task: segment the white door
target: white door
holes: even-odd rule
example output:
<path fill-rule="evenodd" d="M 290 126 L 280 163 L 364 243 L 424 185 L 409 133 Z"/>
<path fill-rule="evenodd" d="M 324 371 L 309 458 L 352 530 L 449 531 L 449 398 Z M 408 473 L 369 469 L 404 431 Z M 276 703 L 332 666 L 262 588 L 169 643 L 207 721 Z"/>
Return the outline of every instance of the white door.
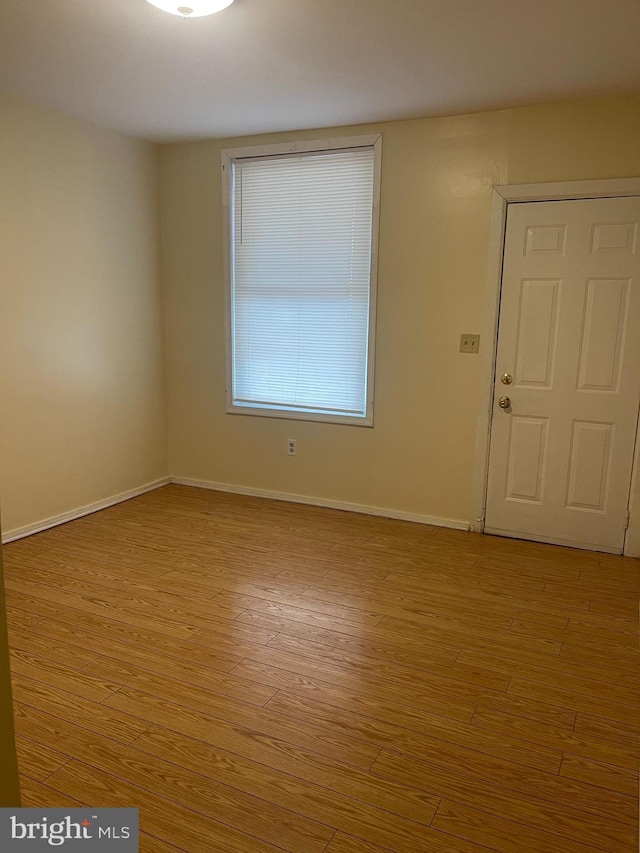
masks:
<path fill-rule="evenodd" d="M 509 204 L 504 256 L 485 524 L 485 532 L 619 553 L 623 551 L 640 395 L 640 197 Z"/>

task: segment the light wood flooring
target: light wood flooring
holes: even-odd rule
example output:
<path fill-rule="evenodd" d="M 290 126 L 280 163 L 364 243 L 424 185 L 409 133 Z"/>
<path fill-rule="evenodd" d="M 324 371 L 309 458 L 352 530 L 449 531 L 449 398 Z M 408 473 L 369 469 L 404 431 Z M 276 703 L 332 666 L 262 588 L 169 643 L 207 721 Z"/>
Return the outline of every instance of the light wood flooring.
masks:
<path fill-rule="evenodd" d="M 640 561 L 171 485 L 131 501 L 7 546 L 5 556 L 18 744 L 25 806 L 136 806 L 140 809 L 141 851 L 205 853 L 488 853 L 632 853 L 638 843 L 638 580 Z"/>

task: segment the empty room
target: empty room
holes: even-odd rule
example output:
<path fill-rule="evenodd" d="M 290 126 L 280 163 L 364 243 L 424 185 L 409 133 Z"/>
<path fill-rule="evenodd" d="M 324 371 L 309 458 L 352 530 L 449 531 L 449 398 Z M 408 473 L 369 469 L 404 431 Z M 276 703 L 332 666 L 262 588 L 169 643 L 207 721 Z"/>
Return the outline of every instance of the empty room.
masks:
<path fill-rule="evenodd" d="M 5 0 L 0 15 L 0 851 L 57 849 L 169 853 L 633 853 L 638 849 L 640 478 L 640 5 L 632 0 L 207 0 Z"/>

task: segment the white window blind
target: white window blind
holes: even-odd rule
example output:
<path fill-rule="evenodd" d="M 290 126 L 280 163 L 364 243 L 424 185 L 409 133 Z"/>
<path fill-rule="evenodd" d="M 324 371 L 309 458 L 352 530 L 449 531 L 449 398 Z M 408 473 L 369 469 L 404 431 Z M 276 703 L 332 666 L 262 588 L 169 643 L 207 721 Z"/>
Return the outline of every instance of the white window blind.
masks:
<path fill-rule="evenodd" d="M 366 418 L 368 414 L 367 388 L 368 382 L 374 168 L 374 148 L 370 146 L 341 150 L 234 160 L 232 179 L 232 223 L 231 342 L 232 406 L 337 418 Z"/>

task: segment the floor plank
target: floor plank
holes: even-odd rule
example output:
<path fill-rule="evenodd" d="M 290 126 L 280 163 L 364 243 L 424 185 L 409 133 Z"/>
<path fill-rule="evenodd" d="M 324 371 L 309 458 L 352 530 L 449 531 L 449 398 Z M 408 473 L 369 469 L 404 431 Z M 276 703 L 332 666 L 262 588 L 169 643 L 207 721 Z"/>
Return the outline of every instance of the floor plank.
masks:
<path fill-rule="evenodd" d="M 20 734 L 38 743 L 55 741 L 74 761 L 79 761 L 90 767 L 97 767 L 118 778 L 122 778 L 158 796 L 164 796 L 229 826 L 285 849 L 302 853 L 322 853 L 333 834 L 333 830 L 317 822 L 301 817 L 294 812 L 274 806 L 264 800 L 246 794 L 165 760 L 143 753 L 134 746 L 124 748 L 107 738 L 81 730 L 71 724 L 36 710 L 26 708 L 17 720 L 17 727 Z"/>
<path fill-rule="evenodd" d="M 628 801 L 625 812 L 626 821 L 610 820 L 603 824 L 602 810 L 597 814 L 585 810 L 577 796 L 571 805 L 551 800 L 548 796 L 544 799 L 525 794 L 503 786 L 451 770 L 443 765 L 419 761 L 384 750 L 372 769 L 384 778 L 401 778 L 408 784 L 412 784 L 428 793 L 437 791 L 447 799 L 478 809 L 484 809 L 489 795 L 494 809 L 505 818 L 539 830 L 597 847 L 602 846 L 608 851 L 628 849 L 636 837 L 637 827 L 634 818 L 635 803 Z M 610 805 L 619 802 L 621 798 L 612 798 Z"/>
<path fill-rule="evenodd" d="M 561 853 L 593 853 L 597 850 L 613 853 L 615 848 L 587 845 L 580 841 L 569 839 L 506 819 L 497 812 L 483 811 L 448 801 L 443 801 L 433 822 L 433 826 L 456 837 L 461 837 L 473 842 L 483 844 L 500 853 Z M 627 845 L 626 850 L 632 850 L 631 846 Z"/>
<path fill-rule="evenodd" d="M 638 790 L 638 771 L 610 765 L 580 756 L 575 756 L 569 753 L 564 753 L 560 775 L 569 778 L 586 782 L 597 787 L 625 793 L 635 797 Z"/>
<path fill-rule="evenodd" d="M 104 735 L 125 744 L 130 743 L 149 726 L 144 721 L 116 710 L 74 695 L 63 690 L 26 678 L 14 673 L 12 678 L 13 696 L 15 701 L 50 713 L 93 732 Z"/>
<path fill-rule="evenodd" d="M 20 782 L 21 796 L 21 805 L 25 808 L 79 808 L 83 806 L 82 800 L 76 799 L 37 781 L 31 779 L 26 774 L 22 774 Z"/>
<path fill-rule="evenodd" d="M 28 738 L 16 736 L 16 749 L 21 772 L 33 780 L 44 783 L 45 779 L 69 761 L 70 757 L 41 743 L 37 744 Z"/>
<path fill-rule="evenodd" d="M 627 739 L 605 741 L 562 728 L 502 712 L 479 708 L 471 721 L 471 726 L 476 726 L 485 731 L 519 737 L 526 741 L 542 746 L 605 762 L 617 766 L 633 769 L 638 766 L 638 746 L 635 741 Z"/>
<path fill-rule="evenodd" d="M 208 853 L 212 850 L 231 850 L 238 853 L 275 853 L 283 849 L 233 828 L 201 813 L 155 794 L 96 768 L 77 761 L 72 761 L 48 779 L 49 785 L 66 797 L 90 799 L 94 807 L 135 807 L 139 809 L 140 827 L 161 840 L 176 846 L 180 845 L 192 853 Z"/>
<path fill-rule="evenodd" d="M 109 663 L 109 672 L 117 674 L 128 687 L 148 697 L 159 699 L 171 705 L 176 714 L 179 707 L 204 712 L 210 719 L 209 725 L 214 726 L 218 732 L 226 732 L 229 738 L 243 742 L 247 750 L 252 751 L 255 739 L 286 744 L 324 753 L 348 765 L 365 769 L 369 767 L 377 755 L 376 748 L 362 742 L 336 734 L 329 736 L 325 730 L 309 724 L 300 724 L 270 710 L 260 708 L 196 687 L 183 684 L 152 673 L 143 672 L 122 664 Z M 131 692 L 123 688 L 106 699 L 104 704 L 110 707 L 122 708 L 127 705 Z"/>
<path fill-rule="evenodd" d="M 279 772 L 267 765 L 238 755 L 210 744 L 203 745 L 197 740 L 154 725 L 136 743 L 137 748 L 161 757 L 178 756 L 181 763 L 194 770 L 222 780 L 242 790 L 288 809 L 292 809 L 327 825 L 370 841 L 375 841 L 396 850 L 396 831 L 402 847 L 418 844 L 426 828 L 419 820 L 406 819 L 405 813 L 416 815 L 423 820 L 430 819 L 435 810 L 436 800 L 400 785 L 395 788 L 395 799 L 392 803 L 392 812 L 369 802 L 373 797 L 354 785 L 345 788 L 345 793 L 334 789 L 341 786 L 338 780 L 326 785 L 327 776 L 318 776 L 316 781 L 308 781 L 295 774 L 300 772 L 293 762 L 288 765 L 289 772 Z"/>

